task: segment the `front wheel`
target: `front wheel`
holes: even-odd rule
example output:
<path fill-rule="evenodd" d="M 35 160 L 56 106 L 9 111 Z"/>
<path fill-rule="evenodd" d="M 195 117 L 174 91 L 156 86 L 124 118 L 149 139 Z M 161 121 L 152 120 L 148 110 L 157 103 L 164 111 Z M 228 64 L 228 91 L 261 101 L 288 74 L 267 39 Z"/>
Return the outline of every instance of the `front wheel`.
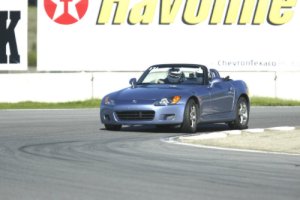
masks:
<path fill-rule="evenodd" d="M 187 103 L 186 107 L 185 108 L 184 114 L 184 118 L 183 122 L 181 126 L 181 131 L 187 133 L 195 133 L 197 130 L 197 124 L 198 114 L 197 116 L 198 110 L 198 106 L 194 100 L 192 99 L 190 99 Z"/>
<path fill-rule="evenodd" d="M 119 131 L 121 129 L 122 125 L 118 125 L 104 124 L 104 125 L 107 130 L 114 131 Z"/>
<path fill-rule="evenodd" d="M 228 124 L 228 126 L 232 129 L 244 129 L 248 128 L 249 114 L 249 103 L 246 99 L 245 97 L 240 97 L 237 103 L 236 108 L 236 119 Z"/>

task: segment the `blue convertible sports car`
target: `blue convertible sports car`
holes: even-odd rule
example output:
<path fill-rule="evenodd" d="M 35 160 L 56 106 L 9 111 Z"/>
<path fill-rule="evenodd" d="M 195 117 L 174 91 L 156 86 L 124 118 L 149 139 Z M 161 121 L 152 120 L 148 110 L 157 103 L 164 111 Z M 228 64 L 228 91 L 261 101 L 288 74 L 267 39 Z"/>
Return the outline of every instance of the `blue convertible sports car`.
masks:
<path fill-rule="evenodd" d="M 221 78 L 218 71 L 214 69 L 209 69 L 203 65 L 189 64 L 162 64 L 152 66 L 146 70 L 138 80 L 134 78 L 130 80 L 131 87 L 106 95 L 102 100 L 100 112 L 101 121 L 105 126 L 107 130 L 120 130 L 123 125 L 143 125 L 152 124 L 158 127 L 165 127 L 179 125 L 182 132 L 193 133 L 197 131 L 197 124 L 202 123 L 218 123 L 223 122 L 228 124 L 231 129 L 243 129 L 247 128 L 249 117 L 250 105 L 247 85 L 241 80 L 235 81 L 230 79 L 229 77 Z"/>

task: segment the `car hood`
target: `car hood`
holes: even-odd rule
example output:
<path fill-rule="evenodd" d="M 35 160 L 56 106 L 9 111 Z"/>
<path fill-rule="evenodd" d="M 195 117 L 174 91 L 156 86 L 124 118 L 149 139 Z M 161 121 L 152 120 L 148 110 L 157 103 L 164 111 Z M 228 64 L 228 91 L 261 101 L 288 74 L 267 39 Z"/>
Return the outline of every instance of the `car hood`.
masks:
<path fill-rule="evenodd" d="M 194 87 L 188 86 L 167 85 L 147 85 L 145 86 L 138 86 L 135 88 L 126 88 L 115 93 L 114 92 L 113 98 L 117 100 L 134 100 L 132 99 L 139 100 L 157 100 L 162 98 L 171 97 L 177 95 L 184 95 L 190 92 L 190 90 Z"/>

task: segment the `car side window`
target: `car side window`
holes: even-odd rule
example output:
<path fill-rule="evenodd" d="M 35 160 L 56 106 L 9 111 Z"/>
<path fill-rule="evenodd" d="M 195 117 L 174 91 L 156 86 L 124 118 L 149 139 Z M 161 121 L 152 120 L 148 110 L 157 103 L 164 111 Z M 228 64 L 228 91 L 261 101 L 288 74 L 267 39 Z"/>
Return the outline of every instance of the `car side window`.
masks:
<path fill-rule="evenodd" d="M 212 79 L 216 78 L 216 74 L 213 72 L 209 72 L 211 73 L 211 77 Z"/>
<path fill-rule="evenodd" d="M 208 78 L 209 82 L 210 82 L 217 77 L 215 73 L 211 71 L 208 73 Z"/>
<path fill-rule="evenodd" d="M 220 76 L 218 72 L 214 69 L 210 69 L 208 75 L 208 80 L 210 83 L 213 79 L 217 78 L 220 78 Z"/>

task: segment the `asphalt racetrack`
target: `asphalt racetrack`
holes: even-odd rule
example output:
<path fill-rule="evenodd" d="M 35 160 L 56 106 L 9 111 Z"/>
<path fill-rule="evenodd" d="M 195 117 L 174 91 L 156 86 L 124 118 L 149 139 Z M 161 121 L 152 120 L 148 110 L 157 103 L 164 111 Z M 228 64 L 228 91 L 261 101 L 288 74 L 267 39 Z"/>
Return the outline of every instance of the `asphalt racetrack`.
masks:
<path fill-rule="evenodd" d="M 172 129 L 161 133 L 151 126 L 143 127 L 126 127 L 120 132 L 111 132 L 104 130 L 102 125 L 99 125 L 99 109 L 89 109 L 87 110 L 6 110 L 0 111 L 0 199 L 51 200 L 99 199 L 108 200 L 157 200 L 188 200 L 192 199 L 233 200 L 253 199 L 262 200 L 279 200 L 300 199 L 300 156 L 295 156 L 240 152 L 204 149 L 186 146 L 165 143 L 160 139 L 181 134 Z M 300 126 L 300 107 L 256 107 L 251 109 L 250 128 L 265 128 L 277 126 Z M 227 129 L 227 125 L 213 125 L 200 126 L 198 132 L 221 130 Z"/>

